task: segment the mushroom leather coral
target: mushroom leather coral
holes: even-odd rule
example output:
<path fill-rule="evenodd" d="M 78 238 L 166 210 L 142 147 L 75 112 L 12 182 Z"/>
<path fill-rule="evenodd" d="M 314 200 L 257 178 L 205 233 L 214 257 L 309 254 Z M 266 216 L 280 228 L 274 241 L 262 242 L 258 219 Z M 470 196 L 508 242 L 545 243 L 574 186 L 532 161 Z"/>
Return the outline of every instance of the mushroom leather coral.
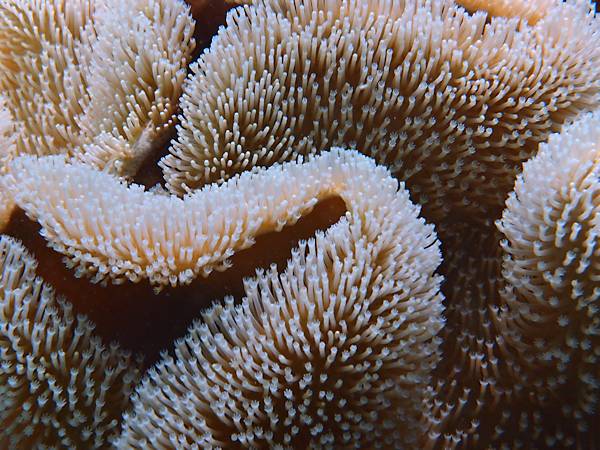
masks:
<path fill-rule="evenodd" d="M 17 155 L 29 154 L 40 155 L 64 153 L 123 176 L 132 177 L 174 123 L 173 117 L 193 48 L 193 21 L 185 4 L 180 0 L 127 1 L 101 0 L 0 0 L 0 92 L 4 98 L 1 131 L 12 142 L 9 146 L 5 141 L 0 152 L 0 174 L 7 172 L 7 164 Z M 0 192 L 0 231 L 5 227 L 14 205 L 7 192 Z M 10 131 L 4 128 L 9 115 L 12 122 Z"/>
<path fill-rule="evenodd" d="M 443 227 L 439 230 L 445 258 L 441 271 L 445 278 L 443 289 L 448 303 L 446 325 L 440 335 L 443 341 L 441 361 L 434 373 L 434 387 L 429 391 L 424 419 L 429 425 L 429 433 L 422 446 L 429 449 L 518 448 L 597 448 L 600 444 L 597 431 L 600 376 L 598 361 L 600 354 L 598 304 L 600 296 L 600 252 L 598 248 L 600 193 L 599 183 L 600 111 L 583 116 L 541 145 L 538 155 L 526 163 L 507 202 L 507 207 L 495 233 L 467 225 Z"/>
<path fill-rule="evenodd" d="M 1 0 L 0 5 L 0 89 L 7 100 L 6 105 L 16 124 L 16 146 L 11 154 L 47 154 L 73 151 L 80 141 L 80 131 L 76 120 L 87 104 L 84 74 L 86 48 L 95 37 L 92 19 L 98 0 Z"/>
<path fill-rule="evenodd" d="M 336 151 L 308 161 L 306 173 L 328 179 L 337 179 L 336 173 L 344 174 L 340 192 L 348 206 L 347 215 L 329 229 L 302 243 L 293 253 L 283 273 L 273 268 L 245 281 L 245 297 L 238 306 L 231 298 L 209 310 L 190 330 L 189 335 L 176 344 L 174 357 L 168 356 L 151 371 L 136 392 L 132 412 L 127 412 L 119 446 L 129 448 L 400 448 L 415 445 L 423 430 L 419 424 L 423 395 L 438 357 L 439 340 L 435 337 L 443 323 L 439 276 L 433 274 L 441 260 L 434 229 L 417 216 L 420 208 L 411 203 L 407 193 L 385 169 L 353 151 Z M 298 185 L 299 192 L 316 182 L 308 175 Z M 292 175 L 296 169 L 295 164 L 285 163 L 283 173 Z"/>
<path fill-rule="evenodd" d="M 533 401 L 533 393 L 522 384 L 523 367 L 503 354 L 505 344 L 494 318 L 493 309 L 501 304 L 501 291 L 505 283 L 502 273 L 502 250 L 499 244 L 501 236 L 497 230 L 479 227 L 466 223 L 455 223 L 439 229 L 443 245 L 444 262 L 440 270 L 445 278 L 442 291 L 447 299 L 446 323 L 440 335 L 442 341 L 440 362 L 433 374 L 433 382 L 426 398 L 423 418 L 429 430 L 420 447 L 427 450 L 478 449 L 532 449 L 547 448 L 549 442 L 567 434 L 570 428 L 555 424 L 556 414 Z M 567 437 L 561 444 L 572 445 Z"/>
<path fill-rule="evenodd" d="M 389 167 L 397 178 L 406 181 L 414 200 L 423 205 L 425 217 L 435 221 L 453 216 L 481 222 L 498 217 L 522 163 L 535 153 L 539 144 L 568 118 L 599 105 L 600 50 L 596 44 L 600 28 L 590 5 L 575 0 L 551 3 L 546 14 L 532 26 L 515 19 L 492 17 L 488 25 L 485 14 L 472 15 L 450 0 L 375 1 L 371 0 L 266 0 L 232 10 L 208 51 L 195 64 L 181 100 L 183 116 L 177 139 L 161 163 L 169 190 L 180 195 L 210 182 L 219 182 L 256 165 L 264 166 L 335 146 L 357 148 Z"/>
<path fill-rule="evenodd" d="M 219 2 L 214 17 L 203 17 L 198 28 L 181 0 L 0 0 L 0 97 L 7 99 L 0 109 L 0 229 L 22 238 L 39 263 L 13 238 L 0 237 L 0 319 L 0 344 L 18 333 L 18 344 L 0 348 L 0 448 L 117 446 L 123 448 L 347 448 L 492 449 L 599 448 L 600 356 L 599 167 L 600 111 L 571 122 L 580 112 L 599 108 L 600 28 L 588 0 L 250 0 L 228 12 L 227 25 L 211 36 L 232 4 Z M 100 334 L 126 344 L 149 334 L 168 336 L 132 347 L 153 355 L 179 337 L 210 299 L 222 299 L 235 290 L 235 296 L 211 306 L 138 385 L 119 438 L 117 434 L 139 365 L 115 346 L 101 351 Z M 177 135 L 161 165 L 169 192 L 127 184 L 139 168 L 151 166 L 176 131 Z M 312 228 L 284 249 L 281 231 L 317 217 L 320 205 L 336 203 L 337 215 L 317 232 Z M 440 261 L 437 239 L 397 180 L 404 181 L 426 218 L 435 220 L 443 248 L 442 278 L 434 273 Z M 210 3 L 192 1 L 196 17 L 209 14 Z M 284 257 L 267 271 L 270 260 L 269 243 Z M 72 311 L 85 311 L 98 322 L 94 335 L 89 322 Z M 61 301 L 35 271 L 69 297 Z M 138 330 L 130 317 L 157 321 Z M 185 65 L 202 53 L 184 83 Z M 252 249 L 261 253 L 263 265 L 247 255 Z M 14 201 L 20 208 L 3 228 Z M 175 118 L 182 82 L 181 116 Z M 161 317 L 159 303 L 173 312 Z"/>
<path fill-rule="evenodd" d="M 140 376 L 139 364 L 114 344 L 107 349 L 93 333 L 93 325 L 83 316 L 75 317 L 68 302 L 55 296 L 51 288 L 35 275 L 36 262 L 18 242 L 0 234 L 0 441 L 8 444 L 8 448 L 105 448 L 118 431 L 122 413 L 129 403 L 130 395 Z"/>
<path fill-rule="evenodd" d="M 154 149 L 153 145 L 173 127 L 184 80 L 194 47 L 194 24 L 187 5 L 182 0 L 102 0 L 94 17 L 94 25 L 97 37 L 89 49 L 86 79 L 89 101 L 78 122 L 88 137 L 82 151 L 77 152 L 78 158 L 100 169 L 107 167 L 117 174 L 132 177 L 143 162 Z"/>

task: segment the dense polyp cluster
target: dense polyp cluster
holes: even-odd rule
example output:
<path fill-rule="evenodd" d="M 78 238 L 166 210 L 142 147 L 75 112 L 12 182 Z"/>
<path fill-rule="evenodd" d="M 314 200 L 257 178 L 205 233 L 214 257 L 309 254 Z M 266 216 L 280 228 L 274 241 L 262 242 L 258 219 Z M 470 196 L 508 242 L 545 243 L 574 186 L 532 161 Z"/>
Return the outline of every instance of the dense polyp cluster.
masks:
<path fill-rule="evenodd" d="M 31 1 L 26 0 L 2 1 L 0 12 L 0 88 L 6 101 L 6 106 L 17 126 L 14 135 L 16 146 L 11 150 L 3 148 L 1 162 L 16 155 L 29 154 L 39 155 L 63 152 L 72 152 L 80 142 L 80 132 L 77 120 L 88 104 L 84 71 L 85 49 L 95 37 L 95 30 L 91 24 L 97 2 L 93 0 Z"/>
<path fill-rule="evenodd" d="M 319 201 L 337 195 L 351 207 L 350 201 L 356 193 L 360 175 L 353 166 L 342 166 L 332 157 L 283 166 L 275 166 L 266 171 L 244 173 L 221 186 L 209 186 L 183 198 L 149 192 L 136 185 L 128 186 L 118 178 L 80 163 L 69 163 L 60 155 L 40 158 L 22 157 L 10 165 L 11 173 L 4 178 L 4 185 L 24 211 L 42 226 L 41 233 L 52 249 L 65 255 L 67 265 L 75 270 L 77 275 L 88 277 L 94 282 L 136 282 L 147 279 L 158 290 L 166 286 L 186 285 L 199 276 L 208 276 L 213 270 L 224 271 L 230 266 L 229 259 L 236 253 L 253 245 L 257 236 L 282 229 L 284 225 L 293 224 L 313 209 Z"/>
<path fill-rule="evenodd" d="M 599 421 L 598 410 L 600 382 L 598 328 L 600 321 L 597 314 L 600 291 L 598 236 L 599 216 L 598 158 L 600 117 L 597 112 L 584 115 L 540 147 L 538 155 L 524 165 L 496 231 L 486 235 L 482 230 L 461 224 L 438 230 L 446 257 L 442 269 L 448 306 L 446 311 L 447 323 L 441 333 L 443 343 L 441 361 L 434 374 L 435 385 L 430 393 L 426 418 L 431 430 L 424 442 L 430 448 L 594 448 L 600 444 L 593 425 Z"/>
<path fill-rule="evenodd" d="M 121 175 L 132 176 L 152 147 L 152 142 L 173 125 L 178 100 L 194 44 L 192 37 L 194 25 L 184 3 L 171 0 L 136 1 L 98 0 L 4 0 L 0 8 L 0 88 L 7 101 L 6 106 L 17 125 L 15 150 L 2 152 L 13 156 L 27 154 L 39 155 L 63 153 L 83 159 L 89 164 L 102 169 L 106 168 Z"/>
<path fill-rule="evenodd" d="M 592 425 L 599 420 L 600 387 L 600 250 L 600 113 L 583 115 L 576 123 L 566 126 L 561 134 L 551 136 L 547 144 L 541 144 L 538 155 L 524 165 L 523 173 L 518 178 L 498 226 L 506 238 L 501 244 L 504 251 L 503 272 L 507 286 L 502 292 L 503 305 L 497 312 L 498 325 L 505 342 L 507 356 L 515 358 L 523 368 L 523 376 L 519 381 L 536 396 L 545 408 L 560 411 L 560 418 L 573 425 L 571 442 L 576 444 L 578 435 L 598 434 Z"/>
<path fill-rule="evenodd" d="M 15 140 L 14 133 L 14 123 L 11 114 L 6 105 L 6 99 L 0 96 L 0 147 L 4 150 L 0 154 L 0 174 L 5 173 L 5 163 L 14 151 Z M 7 192 L 0 187 L 0 230 L 4 229 L 10 218 L 14 205 Z"/>
<path fill-rule="evenodd" d="M 200 60 L 194 66 L 182 98 L 183 117 L 177 139 L 161 163 L 169 191 L 180 194 L 259 165 L 269 165 L 335 146 L 356 148 L 389 167 L 394 175 L 406 182 L 413 199 L 423 205 L 426 217 L 432 220 L 469 217 L 470 222 L 496 218 L 523 162 L 535 153 L 537 145 L 569 118 L 598 104 L 600 48 L 593 44 L 599 29 L 588 5 L 578 2 L 549 1 L 545 14 L 532 26 L 515 19 L 468 13 L 453 1 L 275 0 L 255 2 L 255 6 L 235 9 Z"/>
<path fill-rule="evenodd" d="M 468 223 L 453 223 L 438 229 L 444 260 L 441 270 L 444 280 L 443 291 L 446 297 L 446 323 L 440 334 L 442 356 L 433 376 L 433 381 L 424 411 L 424 419 L 430 428 L 421 446 L 428 449 L 483 448 L 498 443 L 495 428 L 503 427 L 502 416 L 506 411 L 500 409 L 501 401 L 512 396 L 513 382 L 505 378 L 505 369 L 496 340 L 498 334 L 491 315 L 491 306 L 499 304 L 498 290 L 503 286 L 501 271 L 502 259 L 498 232 L 482 230 Z"/>
<path fill-rule="evenodd" d="M 114 344 L 107 348 L 93 333 L 93 325 L 83 316 L 75 316 L 67 300 L 56 297 L 51 287 L 47 285 L 35 274 L 36 262 L 18 242 L 6 236 L 0 236 L 0 395 L 1 442 L 9 448 L 105 448 L 118 431 L 122 413 L 129 404 L 129 398 L 141 375 L 139 368 L 140 362 Z"/>
<path fill-rule="evenodd" d="M 156 151 L 155 145 L 175 124 L 179 98 L 195 43 L 193 39 L 194 23 L 184 2 L 168 0 L 96 0 L 98 10 L 93 24 L 97 37 L 88 49 L 88 59 L 85 76 L 89 101 L 78 122 L 87 139 L 83 146 L 77 153 L 78 158 L 95 167 L 104 168 L 123 176 L 133 177 L 146 158 Z"/>
<path fill-rule="evenodd" d="M 0 262 L 0 448 L 363 448 L 490 449 L 597 448 L 600 392 L 600 289 L 599 210 L 600 112 L 600 27 L 588 0 L 193 0 L 75 0 L 0 0 L 0 233 Z M 143 351 L 151 367 L 139 383 L 143 369 L 127 348 Z M 136 335 L 153 342 L 131 344 Z"/>

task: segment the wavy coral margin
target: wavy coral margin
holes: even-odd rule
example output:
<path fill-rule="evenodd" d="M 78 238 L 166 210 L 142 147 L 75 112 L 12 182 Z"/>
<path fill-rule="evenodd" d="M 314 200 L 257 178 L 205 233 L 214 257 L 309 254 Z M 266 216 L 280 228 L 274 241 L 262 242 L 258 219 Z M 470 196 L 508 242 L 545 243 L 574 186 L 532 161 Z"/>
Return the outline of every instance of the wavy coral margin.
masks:
<path fill-rule="evenodd" d="M 181 0 L 58 0 L 41 2 L 28 0 L 0 0 L 0 87 L 2 98 L 0 109 L 0 173 L 6 172 L 8 163 L 18 155 L 67 154 L 101 169 L 107 169 L 122 176 L 132 177 L 148 155 L 173 126 L 175 113 L 194 45 L 193 35 L 194 22 L 189 13 L 189 7 Z M 14 205 L 7 193 L 0 190 L 0 231 L 6 224 Z M 12 126 L 8 134 L 6 128 L 9 118 Z M 10 138 L 10 145 L 4 140 Z"/>
<path fill-rule="evenodd" d="M 508 200 L 497 230 L 450 228 L 451 235 L 441 226 L 439 232 L 445 248 L 445 266 L 441 270 L 446 277 L 447 325 L 440 334 L 443 341 L 441 362 L 434 374 L 434 385 L 428 399 L 430 433 L 424 449 L 517 448 L 567 448 L 594 449 L 600 446 L 596 424 L 600 418 L 600 315 L 600 110 L 579 117 L 541 145 L 538 154 L 526 163 Z"/>
<path fill-rule="evenodd" d="M 11 171 L 3 182 L 21 209 L 42 226 L 41 233 L 53 249 L 67 256 L 67 265 L 96 282 L 111 280 L 116 284 L 128 280 L 136 282 L 146 277 L 158 290 L 167 285 L 187 284 L 199 275 L 206 276 L 213 270 L 225 270 L 228 266 L 228 258 L 236 252 L 252 245 L 257 235 L 279 230 L 285 225 L 293 224 L 321 200 L 337 195 L 345 201 L 350 215 L 354 216 L 370 212 L 369 202 L 373 199 L 387 197 L 387 201 L 381 201 L 382 209 L 397 196 L 398 183 L 389 177 L 389 172 L 358 153 L 337 149 L 321 156 L 242 174 L 220 186 L 212 185 L 182 199 L 148 192 L 138 185 L 128 186 L 116 177 L 79 163 L 69 164 L 62 155 L 37 158 L 26 156 L 18 158 L 11 164 Z M 378 180 L 379 184 L 371 182 L 365 180 Z"/>
<path fill-rule="evenodd" d="M 191 68 L 192 73 L 183 89 L 181 125 L 169 153 L 160 162 L 168 190 L 180 195 L 212 182 L 219 182 L 254 166 L 267 166 L 335 146 L 359 149 L 386 166 L 405 183 L 429 220 L 455 219 L 482 222 L 499 217 L 506 197 L 523 162 L 536 153 L 538 145 L 572 116 L 600 105 L 600 50 L 595 43 L 600 35 L 600 21 L 595 18 L 590 3 L 580 0 L 549 0 L 548 12 L 532 26 L 521 20 L 469 13 L 452 0 L 255 0 L 252 5 L 234 9 L 227 15 L 227 26 L 221 29 L 209 48 Z"/>
<path fill-rule="evenodd" d="M 98 36 L 87 50 L 88 63 L 85 70 L 86 92 L 90 101 L 78 119 L 78 124 L 86 135 L 86 141 L 75 155 L 78 159 L 101 169 L 106 168 L 122 176 L 133 177 L 150 152 L 155 150 L 154 145 L 175 125 L 179 99 L 195 45 L 193 37 L 195 23 L 184 0 L 100 0 L 93 21 Z"/>
<path fill-rule="evenodd" d="M 473 13 L 480 11 L 484 12 L 494 17 L 519 18 L 526 20 L 529 24 L 533 26 L 547 14 L 557 4 L 557 0 L 457 0 L 457 3 Z M 590 3 L 585 1 L 586 7 Z M 581 0 L 580 3 L 585 4 Z"/>
<path fill-rule="evenodd" d="M 517 179 L 514 190 L 506 201 L 506 208 L 497 225 L 506 238 L 502 243 L 504 253 L 503 272 L 507 287 L 502 291 L 502 307 L 496 308 L 494 317 L 505 342 L 503 358 L 512 358 L 524 368 L 518 382 L 535 393 L 533 397 L 543 410 L 559 412 L 562 428 L 547 441 L 564 447 L 593 448 L 600 444 L 596 425 L 600 418 L 600 111 L 581 116 L 540 146 L 538 154 L 524 165 L 523 172 Z"/>
<path fill-rule="evenodd" d="M 179 98 L 194 47 L 194 22 L 184 0 L 56 0 L 52 1 L 2 0 L 0 4 L 0 88 L 9 101 L 7 105 L 17 124 L 15 149 L 7 156 L 28 154 L 41 155 L 65 153 L 102 169 L 106 168 L 123 176 L 133 176 L 148 153 L 154 149 L 152 144 L 173 127 Z"/>

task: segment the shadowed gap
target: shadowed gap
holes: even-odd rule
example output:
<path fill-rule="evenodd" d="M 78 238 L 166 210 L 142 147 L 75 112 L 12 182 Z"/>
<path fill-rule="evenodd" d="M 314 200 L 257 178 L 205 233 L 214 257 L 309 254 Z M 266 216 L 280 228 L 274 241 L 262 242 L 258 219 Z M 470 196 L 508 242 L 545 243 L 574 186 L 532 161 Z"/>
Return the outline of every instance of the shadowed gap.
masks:
<path fill-rule="evenodd" d="M 238 5 L 229 3 L 225 0 L 185 0 L 190 7 L 190 11 L 195 23 L 194 37 L 196 42 L 192 61 L 196 60 L 204 50 L 210 46 L 212 39 L 217 33 L 219 27 L 225 25 L 227 12 Z"/>
<path fill-rule="evenodd" d="M 243 279 L 255 275 L 256 268 L 267 268 L 274 263 L 281 271 L 299 241 L 309 239 L 319 230 L 325 230 L 339 220 L 346 212 L 346 205 L 340 197 L 333 197 L 317 203 L 312 212 L 301 218 L 296 224 L 284 227 L 280 232 L 270 232 L 257 237 L 254 246 L 238 252 L 231 259 L 232 267 L 224 272 L 214 272 L 206 278 L 198 278 L 189 285 L 175 288 L 167 288 L 156 295 L 147 281 L 102 287 L 85 279 L 75 277 L 62 261 L 63 255 L 51 250 L 39 233 L 40 227 L 37 222 L 29 220 L 22 210 L 16 209 L 4 233 L 19 239 L 38 261 L 37 274 L 55 288 L 56 292 L 64 296 L 73 304 L 75 312 L 85 314 L 96 326 L 96 331 L 106 342 L 115 341 L 125 348 L 144 355 L 147 366 L 155 363 L 162 349 L 170 349 L 174 340 L 183 336 L 195 318 L 212 303 L 230 295 L 239 300 L 244 296 Z"/>
<path fill-rule="evenodd" d="M 163 157 L 168 154 L 168 149 L 172 140 L 175 139 L 177 134 L 175 125 L 166 131 L 153 142 L 150 150 L 134 176 L 132 182 L 149 188 L 156 185 L 163 185 L 165 184 L 162 171 L 158 164 L 159 160 Z"/>

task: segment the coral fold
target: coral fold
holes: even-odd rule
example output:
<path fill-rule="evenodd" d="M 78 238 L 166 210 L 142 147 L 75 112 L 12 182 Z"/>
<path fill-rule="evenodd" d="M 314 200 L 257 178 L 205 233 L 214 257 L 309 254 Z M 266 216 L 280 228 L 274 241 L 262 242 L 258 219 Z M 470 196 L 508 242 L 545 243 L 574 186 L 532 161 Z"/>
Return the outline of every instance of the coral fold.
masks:
<path fill-rule="evenodd" d="M 128 448 L 412 448 L 424 432 L 420 419 L 425 390 L 438 357 L 438 333 L 443 323 L 439 276 L 434 273 L 441 259 L 434 229 L 418 216 L 420 208 L 410 202 L 408 192 L 393 179 L 387 170 L 355 152 L 342 150 L 311 159 L 303 166 L 287 163 L 280 170 L 287 180 L 299 169 L 306 173 L 296 184 L 298 192 L 337 178 L 349 212 L 336 224 L 299 245 L 281 273 L 274 267 L 245 282 L 245 297 L 237 306 L 231 298 L 214 306 L 195 324 L 185 338 L 176 343 L 174 357 L 168 356 L 151 371 L 135 394 L 133 412 L 127 413 L 119 445 Z"/>
<path fill-rule="evenodd" d="M 482 222 L 498 218 L 522 163 L 534 155 L 539 144 L 571 117 L 600 105 L 600 49 L 597 45 L 600 28 L 589 3 L 577 0 L 550 2 L 547 13 L 532 26 L 520 20 L 470 13 L 451 0 L 259 0 L 229 12 L 226 25 L 213 40 L 211 46 L 191 68 L 192 74 L 183 91 L 181 127 L 168 155 L 161 161 L 168 190 L 180 195 L 212 182 L 219 182 L 255 166 L 266 166 L 336 146 L 358 149 L 389 167 L 396 177 L 403 180 L 429 220 L 456 219 Z"/>
<path fill-rule="evenodd" d="M 373 191 L 365 191 L 361 181 L 364 177 L 375 176 L 388 183 L 384 169 L 373 170 L 367 158 L 352 151 L 345 157 L 339 149 L 303 163 L 300 161 L 242 174 L 219 186 L 211 185 L 182 199 L 146 191 L 140 186 L 126 184 L 118 178 L 80 163 L 69 163 L 62 155 L 37 158 L 26 156 L 15 159 L 3 183 L 21 208 L 42 226 L 41 232 L 53 249 L 65 255 L 68 265 L 95 282 L 110 280 L 117 283 L 127 280 L 135 282 L 146 278 L 157 288 L 168 285 L 186 284 L 199 275 L 207 276 L 212 270 L 225 270 L 228 266 L 228 259 L 236 252 L 252 245 L 256 236 L 281 229 L 285 225 L 294 223 L 313 208 L 319 200 L 337 195 L 346 202 L 350 214 L 365 207 L 364 202 L 356 203 L 360 191 L 365 199 L 375 194 L 378 188 L 372 183 L 366 186 Z"/>

